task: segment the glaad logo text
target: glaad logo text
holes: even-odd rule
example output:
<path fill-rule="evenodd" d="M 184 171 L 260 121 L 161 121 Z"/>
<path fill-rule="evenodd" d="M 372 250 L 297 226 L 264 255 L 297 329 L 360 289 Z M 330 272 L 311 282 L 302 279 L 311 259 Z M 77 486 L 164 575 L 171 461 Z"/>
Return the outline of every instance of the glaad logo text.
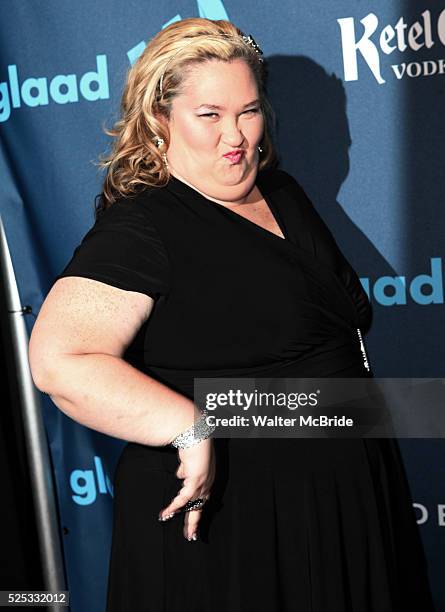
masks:
<path fill-rule="evenodd" d="M 434 33 L 430 10 L 425 10 L 421 15 L 421 19 L 409 26 L 401 16 L 395 25 L 387 25 L 381 29 L 380 34 L 376 34 L 379 24 L 378 16 L 371 12 L 359 21 L 365 27 L 361 38 L 357 40 L 355 28 L 355 19 L 351 17 L 336 19 L 340 27 L 345 82 L 358 80 L 358 52 L 364 60 L 379 84 L 386 82 L 382 76 L 381 65 L 381 53 L 388 55 L 397 50 L 402 53 L 406 51 L 418 52 L 424 48 L 430 49 L 435 43 L 434 37 L 445 47 L 445 8 L 438 17 Z M 444 74 L 445 70 L 445 59 L 436 59 L 390 65 L 397 79 L 401 79 L 406 76 L 410 77 L 431 76 L 437 73 Z"/>
<path fill-rule="evenodd" d="M 70 485 L 73 492 L 72 500 L 79 505 L 89 505 L 95 502 L 97 497 L 97 491 L 101 494 L 110 494 L 112 498 L 114 495 L 114 489 L 109 477 L 105 474 L 100 456 L 94 456 L 94 470 L 81 470 L 79 469 L 73 470 L 70 476 Z"/>
<path fill-rule="evenodd" d="M 442 266 L 442 262 L 440 257 L 430 257 L 431 265 L 431 274 L 420 274 L 413 277 L 408 284 L 406 276 L 382 276 L 375 281 L 372 288 L 372 297 L 379 303 L 384 306 L 407 305 L 407 295 L 416 303 L 420 305 L 444 304 L 444 292 Z M 371 300 L 371 284 L 369 278 L 360 278 L 362 285 Z"/>
<path fill-rule="evenodd" d="M 8 81 L 0 82 L 0 123 L 9 120 L 12 108 L 20 108 L 23 104 L 31 107 L 44 106 L 50 104 L 50 99 L 57 104 L 65 104 L 79 101 L 79 95 L 88 101 L 95 101 L 109 98 L 109 87 L 106 55 L 96 55 L 96 70 L 89 71 L 79 77 L 75 74 L 63 74 L 55 75 L 50 81 L 45 77 L 30 77 L 20 83 L 17 65 L 8 65 Z"/>

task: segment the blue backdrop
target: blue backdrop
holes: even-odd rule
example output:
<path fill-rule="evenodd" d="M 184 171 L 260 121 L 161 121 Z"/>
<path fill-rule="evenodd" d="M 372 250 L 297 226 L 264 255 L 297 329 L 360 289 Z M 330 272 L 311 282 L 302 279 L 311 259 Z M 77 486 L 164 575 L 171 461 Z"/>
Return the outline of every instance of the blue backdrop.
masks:
<path fill-rule="evenodd" d="M 277 143 L 283 167 L 300 181 L 359 275 L 374 307 L 374 323 L 365 343 L 375 375 L 381 377 L 443 377 L 445 368 L 443 267 L 445 134 L 443 126 L 445 51 L 445 2 L 365 0 L 312 1 L 246 2 L 210 0 L 175 2 L 96 0 L 86 3 L 63 3 L 53 0 L 3 0 L 0 45 L 1 214 L 6 228 L 23 304 L 31 304 L 36 315 L 55 275 L 64 267 L 81 238 L 93 223 L 93 198 L 100 190 L 102 177 L 92 162 L 109 144 L 101 123 L 111 125 L 116 117 L 126 71 L 153 35 L 174 20 L 194 16 L 229 19 L 255 38 L 270 63 L 269 95 L 278 117 Z M 65 557 L 73 612 L 104 609 L 110 544 L 113 468 L 124 443 L 80 426 L 61 413 L 43 394 L 45 420 L 56 477 Z M 443 440 L 401 440 L 438 611 L 445 610 L 445 586 L 442 579 L 445 556 L 444 444 Z"/>

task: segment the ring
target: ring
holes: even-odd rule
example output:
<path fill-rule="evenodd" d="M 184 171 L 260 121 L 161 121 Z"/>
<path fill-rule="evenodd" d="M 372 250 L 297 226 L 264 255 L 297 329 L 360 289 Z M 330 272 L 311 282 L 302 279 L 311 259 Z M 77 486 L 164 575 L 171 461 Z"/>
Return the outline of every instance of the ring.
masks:
<path fill-rule="evenodd" d="M 190 500 L 185 504 L 184 508 L 184 512 L 187 512 L 193 510 L 199 509 L 205 504 L 206 500 L 202 498 L 198 498 L 194 500 Z"/>

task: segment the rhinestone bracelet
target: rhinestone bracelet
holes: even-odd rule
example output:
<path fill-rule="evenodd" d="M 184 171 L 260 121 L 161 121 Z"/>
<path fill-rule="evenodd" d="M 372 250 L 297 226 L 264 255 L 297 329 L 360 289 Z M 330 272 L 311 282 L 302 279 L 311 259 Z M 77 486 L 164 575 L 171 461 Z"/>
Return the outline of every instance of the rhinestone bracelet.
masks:
<path fill-rule="evenodd" d="M 208 412 L 205 408 L 194 424 L 176 437 L 170 444 L 176 448 L 187 448 L 192 446 L 209 437 L 216 428 L 216 425 L 210 426 L 206 423 L 206 417 L 208 416 Z"/>

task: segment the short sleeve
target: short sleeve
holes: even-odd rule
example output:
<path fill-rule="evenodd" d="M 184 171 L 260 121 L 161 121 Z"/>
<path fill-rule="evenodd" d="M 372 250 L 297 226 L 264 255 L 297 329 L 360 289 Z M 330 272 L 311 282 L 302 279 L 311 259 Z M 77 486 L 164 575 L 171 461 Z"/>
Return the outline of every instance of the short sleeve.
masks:
<path fill-rule="evenodd" d="M 75 249 L 71 258 L 61 273 L 54 278 L 53 285 L 58 279 L 69 276 L 79 276 L 103 282 L 121 289 L 143 293 L 155 299 L 169 293 L 169 260 L 165 246 L 152 220 L 146 204 L 136 199 L 118 199 L 103 211 Z"/>

